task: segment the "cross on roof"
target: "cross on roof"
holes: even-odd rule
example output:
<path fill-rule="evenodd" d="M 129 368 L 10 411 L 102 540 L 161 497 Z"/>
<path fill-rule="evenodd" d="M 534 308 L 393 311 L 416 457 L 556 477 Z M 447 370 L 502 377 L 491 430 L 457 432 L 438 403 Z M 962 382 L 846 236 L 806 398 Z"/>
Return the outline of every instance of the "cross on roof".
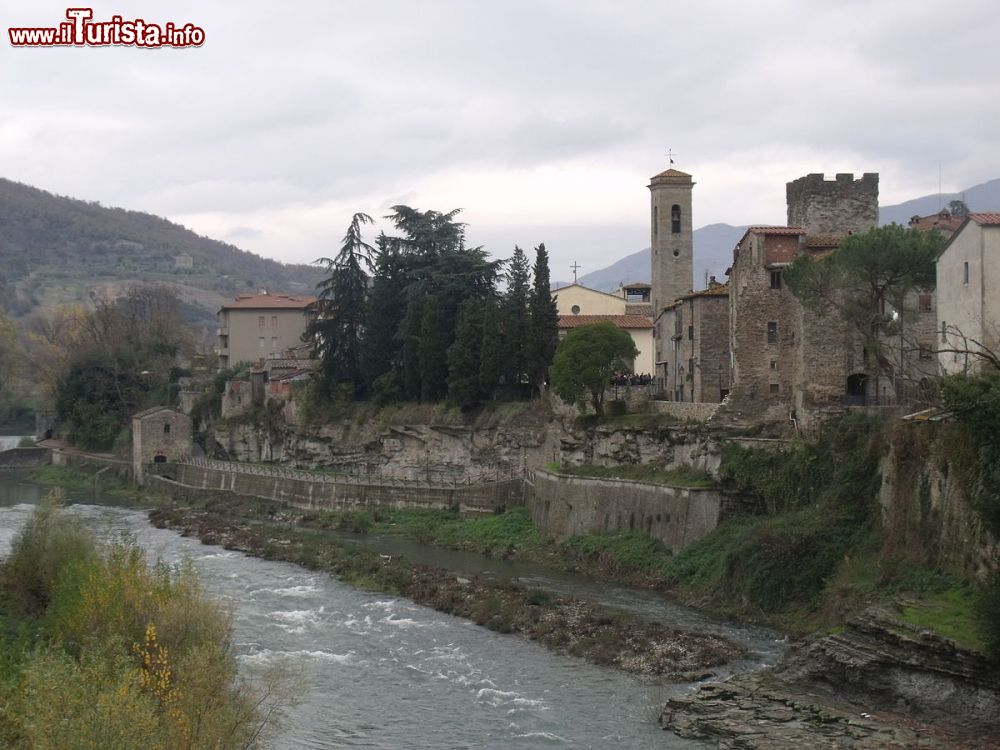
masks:
<path fill-rule="evenodd" d="M 571 267 L 573 271 L 574 277 L 574 284 L 577 283 L 577 272 L 580 267 L 578 263 L 575 260 L 574 263 Z"/>

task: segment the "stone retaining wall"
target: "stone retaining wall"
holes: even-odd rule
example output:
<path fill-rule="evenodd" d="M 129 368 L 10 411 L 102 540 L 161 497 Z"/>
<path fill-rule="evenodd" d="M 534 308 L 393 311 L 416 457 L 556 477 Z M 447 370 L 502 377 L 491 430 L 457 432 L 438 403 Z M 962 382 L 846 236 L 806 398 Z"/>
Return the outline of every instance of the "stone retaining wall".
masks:
<path fill-rule="evenodd" d="M 174 494 L 204 490 L 229 492 L 283 502 L 296 507 L 314 509 L 341 510 L 368 507 L 440 509 L 457 508 L 462 515 L 472 516 L 490 515 L 504 508 L 523 505 L 523 482 L 516 480 L 471 484 L 438 485 L 423 482 L 364 478 L 334 477 L 298 478 L 252 474 L 245 472 L 185 464 L 162 464 L 150 466 L 146 483 Z"/>
<path fill-rule="evenodd" d="M 651 408 L 655 413 L 666 414 L 681 419 L 703 422 L 708 421 L 715 413 L 721 403 L 670 401 L 658 401 L 650 401 Z"/>
<path fill-rule="evenodd" d="M 526 503 L 533 520 L 539 528 L 560 538 L 583 534 L 605 532 L 638 531 L 658 539 L 675 553 L 710 533 L 725 518 L 751 510 L 753 504 L 744 498 L 715 489 L 681 488 L 628 480 L 582 477 L 535 470 L 526 491 Z"/>
<path fill-rule="evenodd" d="M 51 454 L 48 448 L 30 447 L 13 448 L 5 451 L 0 451 L 0 469 L 16 469 L 35 468 L 48 465 L 52 462 Z"/>

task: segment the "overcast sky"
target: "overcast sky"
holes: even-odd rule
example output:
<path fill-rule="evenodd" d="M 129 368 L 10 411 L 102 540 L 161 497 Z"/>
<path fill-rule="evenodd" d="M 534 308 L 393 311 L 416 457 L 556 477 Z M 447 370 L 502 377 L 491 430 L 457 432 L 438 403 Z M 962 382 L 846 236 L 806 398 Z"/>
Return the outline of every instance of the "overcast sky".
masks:
<path fill-rule="evenodd" d="M 470 241 L 506 258 L 515 243 L 527 248 L 544 241 L 552 254 L 553 278 L 568 278 L 573 260 L 589 272 L 649 245 L 647 178 L 667 167 L 667 149 L 675 151 L 675 166 L 695 176 L 694 226 L 714 223 L 784 223 L 784 183 L 809 172 L 879 172 L 884 205 L 938 191 L 960 190 L 1000 175 L 1000 15 L 995 2 L 900 0 L 596 1 L 300 0 L 296 2 L 104 2 L 93 7 L 97 21 L 118 14 L 151 22 L 191 22 L 206 29 L 206 43 L 197 49 L 80 48 L 15 50 L 5 38 L 8 26 L 49 26 L 65 20 L 66 5 L 42 0 L 4 0 L 0 71 L 0 175 L 66 195 L 166 216 L 204 234 L 280 260 L 306 262 L 334 252 L 353 211 L 380 215 L 397 202 L 441 211 L 462 207 Z"/>

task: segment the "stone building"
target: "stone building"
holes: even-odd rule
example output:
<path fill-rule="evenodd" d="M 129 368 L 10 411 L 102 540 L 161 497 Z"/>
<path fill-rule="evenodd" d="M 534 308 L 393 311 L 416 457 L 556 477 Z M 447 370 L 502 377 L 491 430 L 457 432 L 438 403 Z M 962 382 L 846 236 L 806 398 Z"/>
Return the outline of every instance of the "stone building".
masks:
<path fill-rule="evenodd" d="M 651 177 L 648 187 L 651 198 L 651 299 L 654 323 L 666 306 L 693 290 L 693 257 L 692 192 L 694 184 L 690 175 L 672 168 Z M 660 325 L 655 345 L 655 362 L 663 361 L 671 346 L 670 334 Z"/>
<path fill-rule="evenodd" d="M 292 296 L 284 294 L 271 294 L 266 291 L 259 294 L 239 295 L 234 301 L 223 306 L 218 313 L 218 339 L 217 350 L 220 370 L 241 362 L 255 362 L 268 357 L 273 352 L 279 352 L 299 345 L 308 323 L 307 309 L 316 299 L 311 296 Z"/>
<path fill-rule="evenodd" d="M 949 374 L 976 369 L 980 358 L 964 352 L 986 348 L 995 353 L 1000 352 L 1000 213 L 970 213 L 945 246 L 937 261 L 937 275 L 938 361 L 942 370 Z"/>
<path fill-rule="evenodd" d="M 136 482 L 142 484 L 144 477 L 144 468 L 147 464 L 165 462 L 190 457 L 193 449 L 191 418 L 182 413 L 163 406 L 157 406 L 135 414 L 132 419 L 133 475 Z"/>
<path fill-rule="evenodd" d="M 669 347 L 666 351 L 661 350 L 662 361 L 657 362 L 657 378 L 662 379 L 662 389 L 667 395 L 668 400 L 711 403 L 722 401 L 730 392 L 729 310 L 729 294 L 727 285 L 718 283 L 713 276 L 707 289 L 686 294 L 665 307 L 657 322 Z"/>
<path fill-rule="evenodd" d="M 739 421 L 781 421 L 793 419 L 805 424 L 824 408 L 840 408 L 855 398 L 864 404 L 869 394 L 868 367 L 853 331 L 834 312 L 825 315 L 806 310 L 785 286 L 782 270 L 802 252 L 820 258 L 836 249 L 846 235 L 866 232 L 878 225 L 878 175 L 867 173 L 858 181 L 850 174 L 839 174 L 831 181 L 815 173 L 786 184 L 788 227 L 750 227 L 736 246 L 729 281 L 731 369 L 731 388 L 724 415 Z"/>

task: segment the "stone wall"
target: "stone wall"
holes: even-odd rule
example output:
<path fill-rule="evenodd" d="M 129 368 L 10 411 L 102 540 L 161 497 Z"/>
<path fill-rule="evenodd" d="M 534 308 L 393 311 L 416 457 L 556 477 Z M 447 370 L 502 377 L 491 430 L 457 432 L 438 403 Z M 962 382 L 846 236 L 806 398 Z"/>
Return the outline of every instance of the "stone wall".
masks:
<path fill-rule="evenodd" d="M 0 452 L 0 470 L 7 469 L 35 468 L 48 465 L 52 462 L 51 452 L 48 448 L 32 447 L 20 447 Z"/>
<path fill-rule="evenodd" d="M 656 429 L 600 425 L 595 427 L 568 429 L 562 433 L 557 452 L 551 459 L 568 466 L 592 465 L 606 467 L 625 465 L 655 465 L 667 469 L 689 466 L 713 473 L 717 470 L 722 455 L 718 439 L 711 432 L 684 427 L 663 427 Z M 673 408 L 705 409 L 718 406 L 714 404 L 687 404 L 667 402 Z"/>
<path fill-rule="evenodd" d="M 727 495 L 716 489 L 679 488 L 627 480 L 578 477 L 537 470 L 532 475 L 526 497 L 527 506 L 534 522 L 540 529 L 559 538 L 591 533 L 637 531 L 657 539 L 673 551 L 677 552 L 713 531 L 721 520 L 745 510 L 747 506 L 739 497 Z"/>
<path fill-rule="evenodd" d="M 669 415 L 680 419 L 701 422 L 706 422 L 711 418 L 719 407 L 719 403 L 682 402 L 672 401 L 651 401 L 651 409 L 656 413 Z"/>
<path fill-rule="evenodd" d="M 333 477 L 298 478 L 250 473 L 236 469 L 226 470 L 188 464 L 161 464 L 150 467 L 147 479 L 150 486 L 180 497 L 205 490 L 225 492 L 283 502 L 298 508 L 338 510 L 372 507 L 438 509 L 458 509 L 461 514 L 468 516 L 490 515 L 501 509 L 523 504 L 523 486 L 521 480 L 515 480 L 463 485 L 459 484 L 447 485 L 389 479 Z"/>

